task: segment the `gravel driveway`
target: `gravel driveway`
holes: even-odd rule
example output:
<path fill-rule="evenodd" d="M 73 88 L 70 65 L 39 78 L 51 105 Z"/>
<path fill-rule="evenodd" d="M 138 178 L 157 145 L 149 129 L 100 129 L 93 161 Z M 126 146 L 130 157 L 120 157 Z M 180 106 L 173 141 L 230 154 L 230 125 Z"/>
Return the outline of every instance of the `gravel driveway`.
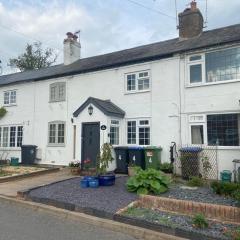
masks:
<path fill-rule="evenodd" d="M 85 189 L 80 187 L 80 177 L 53 184 L 48 186 L 41 187 L 30 192 L 29 197 L 33 199 L 33 200 L 39 198 L 58 201 L 73 204 L 77 207 L 90 209 L 89 208 L 105 212 L 105 213 L 112 214 L 116 213 L 118 210 L 126 206 L 138 198 L 136 194 L 127 192 L 125 185 L 128 177 L 121 177 L 116 177 L 116 183 L 114 186 L 104 187 L 100 187 L 96 189 L 90 188 Z"/>

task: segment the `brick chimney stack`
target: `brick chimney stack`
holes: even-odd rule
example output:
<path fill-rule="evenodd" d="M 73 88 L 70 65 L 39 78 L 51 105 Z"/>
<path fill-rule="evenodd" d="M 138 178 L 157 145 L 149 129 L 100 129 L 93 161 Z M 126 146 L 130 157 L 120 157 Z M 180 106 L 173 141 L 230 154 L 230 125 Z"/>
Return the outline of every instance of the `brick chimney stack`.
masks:
<path fill-rule="evenodd" d="M 68 65 L 80 59 L 80 53 L 81 45 L 79 41 L 78 42 L 78 37 L 77 35 L 70 32 L 69 32 L 65 35 L 67 35 L 67 38 L 64 39 L 64 65 Z"/>
<path fill-rule="evenodd" d="M 198 8 L 197 7 L 197 3 L 195 0 L 193 1 L 192 1 L 190 5 L 191 6 L 190 8 L 186 8 L 183 12 L 178 15 L 179 19 L 179 27 L 178 25 L 179 31 L 179 38 L 183 40 L 186 39 L 193 38 L 198 36 L 201 35 L 201 34 L 203 30 L 203 22 L 204 22 L 202 14 Z"/>

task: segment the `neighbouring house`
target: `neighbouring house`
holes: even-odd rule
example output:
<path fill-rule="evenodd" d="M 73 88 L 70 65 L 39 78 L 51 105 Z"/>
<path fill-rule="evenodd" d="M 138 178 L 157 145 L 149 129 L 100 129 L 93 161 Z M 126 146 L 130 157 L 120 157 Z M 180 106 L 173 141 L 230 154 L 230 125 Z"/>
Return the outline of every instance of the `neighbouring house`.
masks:
<path fill-rule="evenodd" d="M 80 58 L 80 44 L 75 35 L 69 33 L 64 42 L 64 63 L 44 69 L 0 76 L 0 100 L 1 106 L 5 106 L 8 112 L 0 121 L 0 145 L 1 151 L 8 151 L 9 156 L 21 156 L 21 144 L 33 144 L 38 146 L 37 157 L 39 163 L 44 164 L 66 165 L 72 160 L 82 160 L 87 157 L 95 159 L 101 145 L 105 142 L 109 142 L 113 145 L 153 145 L 162 147 L 162 161 L 169 161 L 170 157 L 169 149 L 172 142 L 176 142 L 178 146 L 186 144 L 197 145 L 218 145 L 218 155 L 219 171 L 226 169 L 232 170 L 232 160 L 240 157 L 240 24 L 207 31 L 203 31 L 203 17 L 195 2 L 191 2 L 191 6 L 179 14 L 179 37 L 169 40 L 111 53 L 87 58 Z M 99 128 L 103 125 L 107 126 L 106 131 Z"/>

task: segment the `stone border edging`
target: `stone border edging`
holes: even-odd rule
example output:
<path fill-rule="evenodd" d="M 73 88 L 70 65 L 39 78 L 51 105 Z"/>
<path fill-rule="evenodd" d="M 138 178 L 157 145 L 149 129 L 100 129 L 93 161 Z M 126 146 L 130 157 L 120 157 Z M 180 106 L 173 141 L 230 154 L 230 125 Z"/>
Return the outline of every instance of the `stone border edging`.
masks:
<path fill-rule="evenodd" d="M 38 176 L 50 173 L 52 173 L 56 172 L 60 170 L 60 168 L 48 168 L 50 169 L 45 169 L 40 171 L 29 173 L 22 174 L 14 176 L 8 176 L 0 178 L 0 183 L 8 182 L 18 180 L 27 178 L 31 177 Z"/>
<path fill-rule="evenodd" d="M 179 213 L 187 215 L 194 215 L 198 213 L 202 213 L 205 217 L 213 220 L 217 220 L 223 222 L 227 222 L 235 224 L 240 224 L 240 208 L 236 207 L 222 205 L 218 205 L 191 201 L 182 200 L 170 198 L 161 197 L 157 196 L 158 197 L 147 195 L 141 195 L 138 202 L 141 207 L 158 209 L 164 211 Z"/>
<path fill-rule="evenodd" d="M 100 218 L 77 212 L 72 212 L 67 210 L 54 207 L 33 202 L 31 202 L 3 196 L 0 196 L 0 200 L 13 204 L 19 205 L 25 207 L 31 208 L 38 212 L 54 213 L 54 215 L 69 220 L 77 221 L 96 226 L 105 228 L 110 230 L 127 234 L 139 239 L 150 240 L 186 240 L 186 239 L 174 236 L 169 235 L 162 233 L 139 227 L 123 223 L 119 221 L 114 221 Z"/>

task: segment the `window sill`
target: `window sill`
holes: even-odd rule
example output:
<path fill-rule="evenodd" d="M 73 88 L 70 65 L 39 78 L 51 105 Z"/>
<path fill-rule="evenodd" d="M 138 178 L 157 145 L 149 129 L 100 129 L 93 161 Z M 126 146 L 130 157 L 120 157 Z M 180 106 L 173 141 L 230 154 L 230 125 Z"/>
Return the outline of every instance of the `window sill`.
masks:
<path fill-rule="evenodd" d="M 240 146 L 217 146 L 217 149 L 220 150 L 238 150 L 239 151 L 240 150 Z M 209 147 L 211 147 L 210 145 Z M 213 145 L 212 147 L 214 147 Z"/>
<path fill-rule="evenodd" d="M 188 84 L 184 86 L 187 88 L 201 87 L 208 86 L 217 85 L 224 84 L 233 83 L 240 82 L 240 79 L 233 79 L 235 80 L 220 81 L 216 82 L 202 83 Z"/>
<path fill-rule="evenodd" d="M 21 147 L 0 147 L 0 151 L 21 151 Z"/>
<path fill-rule="evenodd" d="M 67 145 L 63 144 L 48 144 L 47 147 L 65 147 Z"/>
<path fill-rule="evenodd" d="M 4 104 L 3 107 L 12 107 L 17 106 L 17 104 Z"/>
<path fill-rule="evenodd" d="M 124 95 L 125 93 L 125 95 L 134 94 L 145 93 L 150 92 L 150 89 L 146 90 L 138 91 L 125 91 Z"/>
<path fill-rule="evenodd" d="M 65 99 L 63 100 L 59 100 L 53 101 L 49 101 L 49 103 L 56 103 L 65 102 L 67 100 Z"/>

